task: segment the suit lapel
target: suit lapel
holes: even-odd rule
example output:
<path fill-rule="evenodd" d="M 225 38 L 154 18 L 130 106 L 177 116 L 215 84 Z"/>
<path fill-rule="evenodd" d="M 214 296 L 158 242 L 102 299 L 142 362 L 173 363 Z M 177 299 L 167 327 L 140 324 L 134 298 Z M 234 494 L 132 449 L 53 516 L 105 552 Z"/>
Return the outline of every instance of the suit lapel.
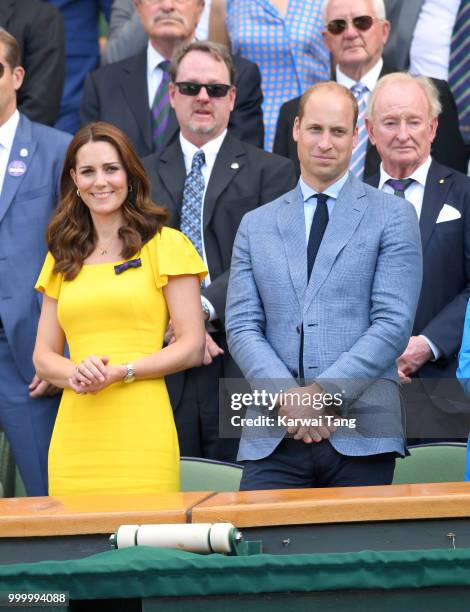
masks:
<path fill-rule="evenodd" d="M 328 276 L 338 255 L 353 235 L 367 207 L 368 203 L 362 182 L 357 179 L 350 174 L 348 179 L 340 193 L 333 210 L 321 244 L 319 249 L 305 297 L 305 308 L 308 308 L 311 302 Z"/>
<path fill-rule="evenodd" d="M 423 253 L 434 229 L 439 213 L 446 201 L 446 199 L 452 183 L 452 170 L 441 165 L 433 161 L 430 167 L 426 181 L 419 224 L 420 228 Z"/>
<path fill-rule="evenodd" d="M 149 102 L 148 97 L 147 72 L 147 57 L 145 51 L 130 59 L 122 68 L 122 77 L 120 81 L 124 96 L 133 115 L 145 142 L 149 150 L 153 151 L 153 145 L 151 131 Z"/>
<path fill-rule="evenodd" d="M 279 208 L 277 222 L 278 227 L 283 244 L 290 273 L 292 280 L 298 299 L 300 306 L 303 302 L 307 283 L 307 247 L 305 235 L 305 223 L 304 204 L 302 194 L 299 185 L 294 189 L 286 194 L 284 203 Z M 272 248 L 276 248 L 274 244 Z"/>
<path fill-rule="evenodd" d="M 174 222 L 174 227 L 179 227 L 179 217 L 181 206 L 183 189 L 186 176 L 186 172 L 182 150 L 178 139 L 168 146 L 161 154 L 157 162 L 157 171 L 167 191 L 170 195 L 172 209 L 170 209 Z"/>
<path fill-rule="evenodd" d="M 20 114 L 20 120 L 16 132 L 9 158 L 0 199 L 0 223 L 14 199 L 18 190 L 29 170 L 36 148 L 36 143 L 32 141 L 31 124 L 29 120 L 24 116 Z M 43 180 L 48 180 L 45 176 Z M 16 168 L 16 173 L 13 172 Z"/>
<path fill-rule="evenodd" d="M 207 188 L 204 201 L 203 216 L 203 227 L 206 229 L 212 217 L 218 199 L 221 194 L 235 177 L 246 162 L 245 158 L 246 154 L 242 144 L 227 134 L 217 155 Z"/>

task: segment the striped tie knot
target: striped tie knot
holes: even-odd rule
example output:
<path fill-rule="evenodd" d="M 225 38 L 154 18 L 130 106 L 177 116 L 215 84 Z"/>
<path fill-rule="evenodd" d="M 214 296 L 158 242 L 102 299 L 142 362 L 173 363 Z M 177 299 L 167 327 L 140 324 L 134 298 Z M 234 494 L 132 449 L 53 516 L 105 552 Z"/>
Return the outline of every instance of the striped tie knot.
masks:
<path fill-rule="evenodd" d="M 358 82 L 353 86 L 351 87 L 351 91 L 357 100 L 361 99 L 364 95 L 364 94 L 368 92 L 368 87 L 360 82 Z"/>
<path fill-rule="evenodd" d="M 394 195 L 403 198 L 405 197 L 404 191 L 415 181 L 411 177 L 406 179 L 388 179 L 387 182 L 394 190 Z"/>

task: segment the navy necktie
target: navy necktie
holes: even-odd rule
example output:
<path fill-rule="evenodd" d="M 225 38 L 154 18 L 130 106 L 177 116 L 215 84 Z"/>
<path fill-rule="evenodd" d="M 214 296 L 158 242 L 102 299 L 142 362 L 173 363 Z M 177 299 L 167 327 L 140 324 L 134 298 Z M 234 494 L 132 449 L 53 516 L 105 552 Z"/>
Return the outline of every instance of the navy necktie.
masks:
<path fill-rule="evenodd" d="M 312 196 L 317 199 L 317 204 L 310 231 L 307 249 L 307 264 L 308 280 L 310 277 L 315 261 L 322 239 L 328 223 L 329 217 L 327 205 L 328 196 L 322 193 L 319 193 Z"/>
<path fill-rule="evenodd" d="M 307 248 L 307 272 L 309 280 L 321 242 L 329 220 L 327 204 L 328 195 L 321 193 L 310 196 L 317 199 L 317 205 L 310 230 L 309 238 Z M 304 330 L 303 323 L 300 327 L 299 371 L 300 384 L 303 385 L 305 381 L 303 362 L 304 344 Z"/>
<path fill-rule="evenodd" d="M 202 167 L 205 162 L 205 156 L 203 150 L 198 150 L 194 155 L 192 161 L 191 169 L 186 178 L 183 190 L 183 198 L 180 219 L 180 230 L 190 239 L 200 255 L 203 256 L 201 225 L 201 214 L 205 184 L 202 172 Z"/>

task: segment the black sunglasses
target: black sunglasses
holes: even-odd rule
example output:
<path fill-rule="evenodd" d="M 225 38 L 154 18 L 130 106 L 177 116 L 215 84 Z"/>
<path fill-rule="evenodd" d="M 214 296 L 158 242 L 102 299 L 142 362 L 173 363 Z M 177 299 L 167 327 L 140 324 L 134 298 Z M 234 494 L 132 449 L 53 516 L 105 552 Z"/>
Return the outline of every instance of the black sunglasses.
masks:
<path fill-rule="evenodd" d="M 205 84 L 190 82 L 178 82 L 174 84 L 179 88 L 179 90 L 182 95 L 191 96 L 197 96 L 200 92 L 203 86 L 205 88 L 209 97 L 221 98 L 226 96 L 228 92 L 232 87 L 231 85 L 214 83 L 209 84 Z"/>
<path fill-rule="evenodd" d="M 375 18 L 367 15 L 363 15 L 352 18 L 352 23 L 355 28 L 360 31 L 365 31 L 369 30 L 372 26 L 374 22 Z M 348 24 L 347 20 L 343 19 L 336 19 L 329 22 L 326 27 L 329 32 L 334 35 L 339 35 L 345 31 Z"/>

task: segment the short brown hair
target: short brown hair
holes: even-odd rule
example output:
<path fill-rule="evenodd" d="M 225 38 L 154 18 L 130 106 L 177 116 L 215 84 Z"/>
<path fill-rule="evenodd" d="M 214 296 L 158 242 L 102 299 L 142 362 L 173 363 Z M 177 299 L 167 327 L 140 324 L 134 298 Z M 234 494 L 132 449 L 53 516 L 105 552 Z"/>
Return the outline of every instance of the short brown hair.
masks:
<path fill-rule="evenodd" d="M 19 46 L 17 41 L 8 31 L 1 27 L 0 28 L 0 41 L 5 47 L 5 54 L 6 60 L 11 70 L 21 65 L 21 55 Z"/>
<path fill-rule="evenodd" d="M 235 71 L 232 59 L 230 54 L 226 47 L 220 44 L 209 41 L 196 41 L 182 46 L 177 49 L 173 56 L 170 71 L 170 78 L 173 83 L 175 82 L 178 69 L 184 57 L 189 53 L 193 51 L 199 51 L 210 55 L 219 62 L 224 62 L 227 67 L 229 74 L 230 85 L 233 85 L 235 80 Z"/>
<path fill-rule="evenodd" d="M 65 280 L 71 280 L 79 273 L 84 261 L 92 252 L 96 245 L 97 237 L 89 210 L 79 196 L 70 171 L 76 167 L 77 152 L 89 142 L 106 142 L 115 148 L 127 175 L 127 180 L 130 190 L 128 196 L 121 206 L 124 223 L 119 229 L 118 234 L 123 244 L 122 257 L 127 259 L 138 253 L 144 244 L 149 241 L 169 218 L 168 212 L 164 208 L 156 206 L 150 199 L 150 187 L 147 175 L 129 139 L 120 129 L 106 122 L 96 122 L 85 126 L 79 130 L 70 143 L 67 150 L 61 177 L 60 201 L 47 229 L 46 236 L 48 247 L 55 260 L 54 273 L 63 272 Z"/>
<path fill-rule="evenodd" d="M 356 99 L 350 90 L 334 81 L 326 81 L 315 84 L 304 92 L 300 99 L 298 113 L 299 121 L 301 120 L 304 114 L 306 105 L 310 97 L 317 91 L 323 89 L 343 95 L 350 101 L 353 111 L 353 129 L 355 129 L 357 123 L 359 112 L 358 105 Z"/>

